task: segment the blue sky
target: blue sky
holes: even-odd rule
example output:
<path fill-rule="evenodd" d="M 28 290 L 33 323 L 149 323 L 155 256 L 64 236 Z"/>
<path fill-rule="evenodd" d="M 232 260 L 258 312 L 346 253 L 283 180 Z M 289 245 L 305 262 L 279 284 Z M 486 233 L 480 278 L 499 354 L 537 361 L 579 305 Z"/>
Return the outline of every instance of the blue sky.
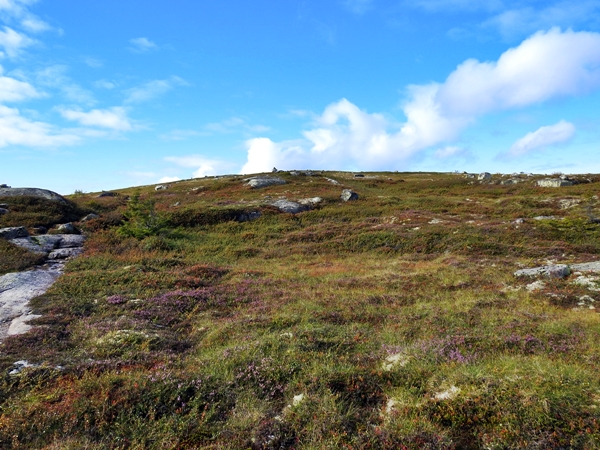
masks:
<path fill-rule="evenodd" d="M 225 173 L 249 173 L 281 169 L 393 170 L 564 173 L 600 172 L 600 0 L 564 1 L 507 0 L 337 0 L 274 1 L 108 0 L 99 1 L 0 0 L 0 183 L 48 188 L 67 195 L 77 190 L 94 191 Z"/>

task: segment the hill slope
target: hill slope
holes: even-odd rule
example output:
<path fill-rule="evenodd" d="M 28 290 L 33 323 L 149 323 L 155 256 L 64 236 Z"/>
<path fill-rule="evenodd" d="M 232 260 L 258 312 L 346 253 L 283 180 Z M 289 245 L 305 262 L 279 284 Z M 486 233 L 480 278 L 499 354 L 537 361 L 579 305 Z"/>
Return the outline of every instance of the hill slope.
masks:
<path fill-rule="evenodd" d="M 575 263 L 600 259 L 600 226 L 596 221 L 599 186 L 594 179 L 569 187 L 540 188 L 530 176 L 502 186 L 498 176 L 483 183 L 459 174 L 375 173 L 356 179 L 352 174 L 327 172 L 315 174 L 276 174 L 287 182 L 253 190 L 238 176 L 180 181 L 161 191 L 150 187 L 123 190 L 108 198 L 87 194 L 70 197 L 82 211 L 95 211 L 101 217 L 78 225 L 88 234 L 84 255 L 68 263 L 65 274 L 47 294 L 34 300 L 37 327 L 26 335 L 7 338 L 0 349 L 0 368 L 3 374 L 0 396 L 0 448 L 254 448 L 258 449 L 383 448 L 600 448 L 600 317 L 593 308 L 600 288 L 593 274 L 535 280 L 513 277 L 517 269 L 551 263 Z M 299 214 L 283 213 L 273 203 L 284 198 L 307 205 Z M 344 187 L 359 193 L 359 200 L 344 202 L 339 198 Z M 26 359 L 32 366 L 18 371 L 13 364 Z"/>

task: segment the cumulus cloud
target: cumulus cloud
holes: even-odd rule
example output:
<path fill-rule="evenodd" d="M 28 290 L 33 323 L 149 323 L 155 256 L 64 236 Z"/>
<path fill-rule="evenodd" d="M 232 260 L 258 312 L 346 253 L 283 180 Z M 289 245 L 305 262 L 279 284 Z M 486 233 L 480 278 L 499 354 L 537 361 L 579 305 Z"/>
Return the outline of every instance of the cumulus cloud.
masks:
<path fill-rule="evenodd" d="M 129 49 L 135 53 L 145 53 L 158 48 L 157 44 L 145 37 L 139 37 L 141 38 L 136 38 L 129 41 L 131 45 Z"/>
<path fill-rule="evenodd" d="M 515 157 L 522 156 L 536 150 L 541 150 L 547 147 L 554 145 L 568 142 L 574 137 L 576 129 L 573 124 L 563 120 L 553 125 L 540 127 L 538 130 L 529 133 L 514 143 L 504 156 Z"/>
<path fill-rule="evenodd" d="M 381 114 L 367 113 L 345 99 L 328 106 L 318 119 L 314 128 L 303 133 L 304 140 L 289 142 L 274 142 L 266 137 L 247 140 L 248 159 L 241 173 L 251 173 L 269 170 L 274 166 L 281 168 L 317 167 L 337 169 L 386 169 L 403 167 L 421 151 L 430 147 L 455 140 L 466 127 L 484 114 L 528 106 L 555 98 L 583 94 L 600 86 L 600 33 L 562 31 L 554 29 L 547 32 L 536 33 L 517 47 L 507 50 L 497 61 L 482 62 L 472 59 L 464 62 L 442 83 L 408 86 L 408 100 L 402 106 L 407 121 L 400 123 L 388 120 Z"/>
<path fill-rule="evenodd" d="M 11 28 L 4 26 L 4 30 L 0 32 L 0 46 L 3 50 L 0 54 L 2 57 L 6 56 L 10 58 L 15 58 L 20 55 L 21 51 L 25 48 L 34 44 L 36 41 L 23 34 L 16 31 Z"/>
<path fill-rule="evenodd" d="M 0 105 L 0 147 L 5 147 L 9 145 L 20 145 L 36 147 L 54 147 L 78 144 L 81 140 L 80 136 L 73 133 L 58 131 L 51 125 L 43 122 L 29 120 L 21 115 L 18 109 L 11 108 Z"/>
<path fill-rule="evenodd" d="M 77 110 L 61 109 L 59 111 L 66 120 L 76 121 L 83 125 L 105 128 L 117 131 L 130 131 L 134 128 L 129 118 L 125 109 L 121 107 L 115 107 L 103 110 L 95 109 L 88 112 L 85 112 Z"/>
<path fill-rule="evenodd" d="M 189 156 L 177 157 L 165 157 L 166 161 L 170 162 L 182 167 L 191 168 L 196 168 L 192 175 L 194 178 L 198 178 L 206 176 L 213 176 L 226 171 L 232 168 L 232 163 L 224 160 L 207 158 L 201 155 L 187 155 Z"/>
<path fill-rule="evenodd" d="M 138 87 L 126 90 L 126 96 L 125 103 L 142 103 L 148 101 L 165 94 L 177 86 L 184 86 L 188 84 L 180 77 L 175 76 L 164 80 L 152 80 Z"/>

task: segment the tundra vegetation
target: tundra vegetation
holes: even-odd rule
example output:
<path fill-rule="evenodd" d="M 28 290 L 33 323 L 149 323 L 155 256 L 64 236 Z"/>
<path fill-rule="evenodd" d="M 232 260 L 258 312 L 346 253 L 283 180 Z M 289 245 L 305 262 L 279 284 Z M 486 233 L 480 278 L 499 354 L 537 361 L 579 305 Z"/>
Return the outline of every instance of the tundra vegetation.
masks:
<path fill-rule="evenodd" d="M 35 328 L 26 334 L 6 338 L 0 347 L 0 448 L 55 449 L 147 449 L 190 448 L 225 449 L 600 449 L 600 317 L 593 305 L 600 297 L 600 286 L 592 279 L 575 284 L 575 274 L 565 279 L 545 279 L 528 289 L 533 281 L 512 276 L 517 269 L 553 262 L 565 264 L 600 260 L 600 227 L 596 205 L 600 179 L 591 178 L 573 186 L 541 189 L 531 178 L 515 184 L 498 185 L 499 175 L 484 184 L 458 174 L 374 173 L 358 179 L 347 173 L 327 172 L 304 177 L 278 173 L 288 184 L 252 190 L 238 177 L 196 179 L 172 183 L 167 190 L 155 191 L 152 186 L 120 190 L 113 198 L 80 193 L 70 197 L 72 209 L 39 215 L 39 204 L 22 205 L 18 225 L 52 225 L 74 212 L 100 214 L 100 218 L 76 224 L 88 235 L 83 256 L 68 262 L 65 273 L 46 294 L 32 301 Z M 0 271 L 16 270 L 35 263 L 35 257 L 0 242 Z M 312 210 L 295 215 L 282 213 L 267 204 L 282 197 L 292 200 L 320 197 L 324 200 Z M 350 188 L 360 195 L 357 201 L 341 202 L 341 188 Z M 238 221 L 255 210 L 263 214 L 254 221 Z M 27 360 L 31 366 L 15 370 L 17 360 Z M 0 227 L 17 217 L 0 216 Z"/>

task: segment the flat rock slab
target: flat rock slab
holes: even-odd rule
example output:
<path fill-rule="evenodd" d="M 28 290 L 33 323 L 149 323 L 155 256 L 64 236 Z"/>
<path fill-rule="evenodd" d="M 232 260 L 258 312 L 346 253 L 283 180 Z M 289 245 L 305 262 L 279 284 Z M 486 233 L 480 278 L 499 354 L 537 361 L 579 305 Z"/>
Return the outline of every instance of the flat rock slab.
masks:
<path fill-rule="evenodd" d="M 44 294 L 56 280 L 60 276 L 63 265 L 57 265 L 50 268 L 37 268 L 34 270 L 23 272 L 6 274 L 0 277 L 0 324 L 0 340 L 7 335 L 13 320 L 21 317 L 31 315 L 27 304 L 32 298 Z M 12 331 L 21 330 L 18 320 Z"/>
<path fill-rule="evenodd" d="M 569 265 L 572 271 L 589 272 L 600 273 L 600 261 L 596 261 L 595 262 L 581 263 Z"/>
<path fill-rule="evenodd" d="M 67 201 L 64 197 L 57 193 L 48 190 L 36 188 L 0 188 L 0 197 L 33 197 L 42 198 L 48 200 L 55 201 L 63 203 L 67 203 Z"/>
<path fill-rule="evenodd" d="M 255 189 L 263 188 L 274 185 L 283 185 L 288 183 L 286 181 L 278 177 L 254 177 L 245 180 L 247 185 Z"/>
<path fill-rule="evenodd" d="M 57 236 L 61 238 L 61 239 L 57 248 L 71 248 L 82 247 L 85 241 L 86 237 L 82 235 L 62 234 L 52 236 Z"/>
<path fill-rule="evenodd" d="M 85 240 L 85 236 L 79 235 L 57 234 L 55 235 L 44 235 L 29 237 L 10 239 L 9 242 L 23 248 L 35 253 L 43 253 L 47 254 L 57 249 L 66 249 L 81 248 Z"/>
<path fill-rule="evenodd" d="M 526 269 L 522 269 L 515 272 L 513 276 L 520 277 L 526 276 L 529 277 L 536 277 L 543 276 L 551 278 L 564 278 L 568 276 L 571 272 L 569 266 L 564 264 L 559 264 L 555 265 L 550 265 L 534 268 Z"/>

